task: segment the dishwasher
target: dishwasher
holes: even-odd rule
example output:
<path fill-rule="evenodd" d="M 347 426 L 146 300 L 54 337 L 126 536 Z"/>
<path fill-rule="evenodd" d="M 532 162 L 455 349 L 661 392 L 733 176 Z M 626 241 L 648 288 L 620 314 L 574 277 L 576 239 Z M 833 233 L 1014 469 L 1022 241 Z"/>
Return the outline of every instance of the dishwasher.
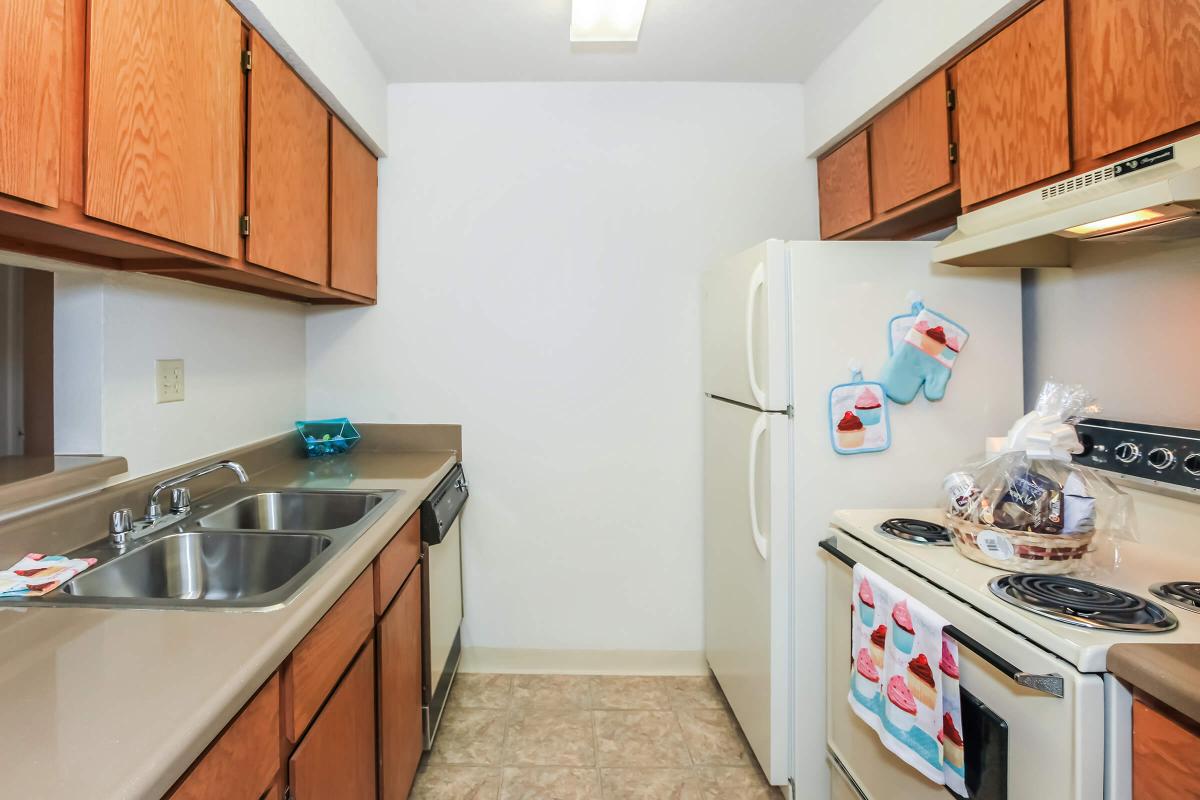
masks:
<path fill-rule="evenodd" d="M 460 514 L 468 496 L 468 485 L 461 464 L 456 464 L 421 505 L 422 556 L 425 567 L 422 573 L 423 663 L 423 721 L 425 750 L 431 749 L 446 701 L 461 659 L 461 628 L 463 617 Z"/>

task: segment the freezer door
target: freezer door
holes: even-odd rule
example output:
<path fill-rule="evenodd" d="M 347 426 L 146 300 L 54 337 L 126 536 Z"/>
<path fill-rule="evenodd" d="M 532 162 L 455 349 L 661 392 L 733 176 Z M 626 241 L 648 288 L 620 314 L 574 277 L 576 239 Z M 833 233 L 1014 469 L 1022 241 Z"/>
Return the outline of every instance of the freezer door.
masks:
<path fill-rule="evenodd" d="M 786 243 L 773 239 L 704 273 L 702 280 L 703 389 L 706 394 L 731 400 L 761 409 L 778 411 L 787 410 L 790 394 L 788 359 Z"/>
<path fill-rule="evenodd" d="M 785 415 L 760 412 L 712 398 L 705 399 L 705 533 L 706 651 L 708 662 L 766 775 L 773 784 L 782 785 L 788 780 L 788 765 L 789 597 L 790 528 L 788 490 L 788 421 Z"/>

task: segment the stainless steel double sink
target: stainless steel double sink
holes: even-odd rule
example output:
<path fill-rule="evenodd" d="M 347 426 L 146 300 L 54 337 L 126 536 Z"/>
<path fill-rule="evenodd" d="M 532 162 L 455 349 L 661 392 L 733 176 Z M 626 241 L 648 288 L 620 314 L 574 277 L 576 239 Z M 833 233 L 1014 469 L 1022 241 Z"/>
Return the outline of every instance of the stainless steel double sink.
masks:
<path fill-rule="evenodd" d="M 194 508 L 191 514 L 166 528 L 139 539 L 120 549 L 103 540 L 68 554 L 72 557 L 96 557 L 99 563 L 45 596 L 1 605 L 70 606 L 235 610 L 267 610 L 282 606 L 335 557 L 361 536 L 403 492 L 395 491 L 353 491 L 259 488 L 243 485 L 216 492 Z"/>

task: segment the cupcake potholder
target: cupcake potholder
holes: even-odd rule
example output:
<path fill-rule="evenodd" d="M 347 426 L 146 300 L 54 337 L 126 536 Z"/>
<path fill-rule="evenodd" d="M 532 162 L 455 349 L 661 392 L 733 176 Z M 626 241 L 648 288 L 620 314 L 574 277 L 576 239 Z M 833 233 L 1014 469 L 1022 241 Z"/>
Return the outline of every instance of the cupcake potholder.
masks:
<path fill-rule="evenodd" d="M 892 352 L 879 377 L 890 399 L 902 404 L 910 403 L 923 387 L 925 397 L 931 401 L 941 400 L 944 396 L 951 372 L 969 335 L 966 329 L 943 314 L 921 306 L 900 343 L 895 343 L 895 337 L 898 327 L 906 322 L 908 315 L 892 318 L 888 337 Z"/>
<path fill-rule="evenodd" d="M 836 453 L 845 455 L 883 451 L 890 447 L 891 441 L 886 393 L 882 383 L 864 380 L 861 370 L 856 363 L 851 362 L 851 382 L 835 385 L 829 392 L 828 410 L 831 444 Z"/>

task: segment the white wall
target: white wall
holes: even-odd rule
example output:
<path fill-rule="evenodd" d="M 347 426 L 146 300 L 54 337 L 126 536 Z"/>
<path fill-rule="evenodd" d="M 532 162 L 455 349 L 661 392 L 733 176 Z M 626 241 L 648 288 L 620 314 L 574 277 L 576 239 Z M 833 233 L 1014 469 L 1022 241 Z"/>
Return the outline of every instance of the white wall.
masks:
<path fill-rule="evenodd" d="M 816 236 L 815 179 L 801 149 L 802 89 L 782 84 L 435 84 L 390 86 L 390 156 L 381 163 L 379 306 L 368 310 L 313 311 L 308 320 L 308 413 L 376 421 L 461 422 L 471 489 L 464 548 L 468 645 L 503 649 L 700 651 L 702 647 L 701 398 L 698 274 L 716 260 L 769 237 L 802 238 Z"/>
<path fill-rule="evenodd" d="M 159 278 L 122 273 L 80 272 L 56 274 L 55 396 L 56 451 L 60 453 L 100 453 L 127 457 L 130 476 L 147 474 L 284 432 L 303 416 L 305 353 L 303 305 Z M 185 359 L 185 401 L 158 405 L 155 400 L 155 359 L 180 358 Z"/>
<path fill-rule="evenodd" d="M 822 62 L 805 83 L 805 147 L 808 154 L 817 155 L 879 111 L 973 41 L 1025 4 L 1026 0 L 883 0 L 836 49 Z"/>
<path fill-rule="evenodd" d="M 382 72 L 353 29 L 335 0 L 230 0 L 233 4 L 339 116 L 378 154 L 382 154 L 387 141 L 386 81 Z"/>
<path fill-rule="evenodd" d="M 1049 378 L 1088 386 L 1103 407 L 1101 417 L 1200 429 L 1200 362 L 1196 355 L 1196 344 L 1200 339 L 1200 314 L 1196 313 L 1195 300 L 1200 294 L 1200 242 L 1166 245 L 1077 244 L 1073 269 L 1026 270 L 1025 301 L 1025 356 L 1027 405 L 1031 405 L 1041 384 Z"/>

